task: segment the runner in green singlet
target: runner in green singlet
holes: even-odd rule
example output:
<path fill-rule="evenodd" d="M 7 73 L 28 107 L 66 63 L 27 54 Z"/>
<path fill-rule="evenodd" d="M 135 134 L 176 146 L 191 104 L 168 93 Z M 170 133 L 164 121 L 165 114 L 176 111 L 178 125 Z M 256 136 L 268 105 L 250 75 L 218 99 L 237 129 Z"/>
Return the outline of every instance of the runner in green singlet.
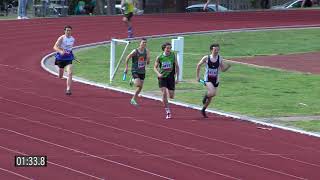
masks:
<path fill-rule="evenodd" d="M 171 112 L 169 108 L 168 98 L 168 94 L 171 99 L 175 98 L 174 97 L 175 86 L 178 82 L 179 81 L 175 79 L 178 77 L 179 69 L 176 56 L 171 50 L 171 44 L 167 42 L 162 45 L 162 49 L 163 53 L 159 55 L 156 59 L 154 66 L 154 70 L 156 73 L 158 77 L 159 87 L 161 89 L 162 95 L 162 101 L 164 105 L 166 113 L 166 119 L 171 119 Z"/>
<path fill-rule="evenodd" d="M 138 105 L 136 101 L 138 96 L 142 89 L 145 77 L 146 69 L 145 70 L 146 65 L 150 63 L 150 53 L 148 49 L 146 47 L 147 43 L 147 39 L 143 38 L 142 39 L 138 48 L 134 49 L 126 58 L 125 65 L 125 73 L 127 73 L 128 69 L 128 63 L 131 58 L 132 60 L 132 65 L 131 72 L 132 70 L 132 75 L 136 89 L 135 93 L 130 102 L 130 103 L 134 105 Z"/>

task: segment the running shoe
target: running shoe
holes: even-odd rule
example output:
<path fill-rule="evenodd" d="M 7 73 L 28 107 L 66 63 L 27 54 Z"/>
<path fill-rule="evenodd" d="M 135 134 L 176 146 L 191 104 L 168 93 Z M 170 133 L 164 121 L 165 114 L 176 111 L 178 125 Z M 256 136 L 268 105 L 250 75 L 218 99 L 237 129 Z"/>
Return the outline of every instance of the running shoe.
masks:
<path fill-rule="evenodd" d="M 166 119 L 171 119 L 172 117 L 171 118 L 171 113 L 166 113 Z"/>
<path fill-rule="evenodd" d="M 204 118 L 208 118 L 207 114 L 206 113 L 204 107 L 201 111 L 201 113 Z"/>
<path fill-rule="evenodd" d="M 73 94 L 72 93 L 70 89 L 68 90 L 66 90 L 65 94 L 69 96 Z"/>
<path fill-rule="evenodd" d="M 130 104 L 135 105 L 133 106 L 138 106 L 138 103 L 132 98 L 130 102 Z"/>

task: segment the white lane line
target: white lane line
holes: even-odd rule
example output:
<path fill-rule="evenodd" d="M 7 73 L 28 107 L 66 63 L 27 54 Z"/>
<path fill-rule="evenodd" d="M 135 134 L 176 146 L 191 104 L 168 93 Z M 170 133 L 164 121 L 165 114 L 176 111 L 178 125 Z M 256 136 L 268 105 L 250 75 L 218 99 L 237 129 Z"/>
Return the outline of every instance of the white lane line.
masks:
<path fill-rule="evenodd" d="M 165 179 L 169 180 L 173 180 L 172 178 L 166 177 L 149 171 L 141 169 L 128 165 L 115 161 L 101 157 L 99 156 L 84 152 L 80 150 L 75 149 L 58 144 L 51 142 L 38 138 L 21 133 L 20 133 L 16 131 L 4 128 L 0 128 L 0 130 L 8 132 L 22 136 L 28 138 L 39 141 L 43 143 L 49 144 L 54 146 L 59 147 L 63 149 L 67 149 L 67 150 L 85 155 L 98 159 L 114 164 L 131 169 L 148 174 L 154 176 Z"/>
<path fill-rule="evenodd" d="M 276 157 L 282 155 L 290 156 L 294 156 L 294 154 L 235 154 L 237 153 L 229 154 L 222 153 L 202 154 L 187 154 L 189 155 L 179 153 L 175 154 L 176 153 L 166 154 L 153 154 L 142 151 L 141 151 L 136 155 L 129 155 L 109 154 L 97 154 L 97 156 L 106 157 L 111 157 L 134 158 L 153 157 L 159 157 L 163 159 L 165 158 L 176 157 L 192 157 L 197 158 L 201 157 L 220 156 L 226 156 L 241 157 L 239 156 L 251 157 L 260 156 L 261 158 L 268 157 L 268 158 L 272 157 Z M 68 158 L 90 158 L 90 157 L 82 155 L 68 155 Z M 61 158 L 65 157 L 66 156 L 60 155 L 50 155 L 50 157 Z M 141 155 L 138 154 L 140 153 Z"/>
<path fill-rule="evenodd" d="M 32 94 L 39 97 L 44 98 L 50 99 L 56 101 L 66 103 L 71 105 L 76 106 L 93 111 L 94 112 L 101 113 L 114 116 L 114 118 L 123 118 L 130 119 L 135 121 L 144 123 L 155 127 L 159 127 L 187 134 L 211 140 L 211 141 L 215 141 L 229 145 L 235 146 L 243 149 L 247 149 L 259 151 L 265 153 L 269 153 L 262 150 L 260 150 L 253 148 L 229 142 L 222 140 L 217 139 L 199 135 L 194 133 L 174 128 L 172 128 L 147 121 L 146 121 L 142 119 L 137 119 L 131 116 L 123 117 L 117 114 L 110 112 L 102 111 L 92 107 L 86 105 L 86 106 L 69 102 L 55 98 L 54 98 L 47 96 L 43 96 L 36 93 L 31 92 L 27 92 L 16 88 L 11 88 L 4 86 L 0 84 L 0 86 L 1 86 L 8 89 L 15 90 L 21 92 L 25 94 Z M 312 148 L 308 147 L 308 148 L 300 146 L 283 142 L 282 143 L 297 147 L 301 149 L 306 150 L 305 149 L 313 151 L 320 152 L 319 150 Z M 72 116 L 74 118 L 78 118 L 73 116 Z M 87 118 L 82 118 L 85 119 L 89 119 Z"/>
<path fill-rule="evenodd" d="M 213 141 L 228 145 L 237 147 L 241 149 L 253 151 L 259 152 L 263 154 L 272 154 L 276 155 L 276 154 L 264 151 L 265 150 L 260 150 L 255 148 L 244 146 L 226 141 L 201 135 L 186 131 L 161 125 L 152 123 L 144 120 L 139 120 L 139 122 L 143 121 L 144 123 L 152 125 L 157 127 L 161 127 L 167 129 L 178 132 L 191 135 L 197 137 L 211 141 Z M 319 167 L 320 167 L 320 165 L 307 162 L 296 159 L 283 156 L 281 154 L 277 157 L 289 160 L 294 161 L 312 166 Z M 130 119 L 135 120 L 134 116 L 128 119 Z M 291 145 L 290 143 L 289 145 Z"/>
<path fill-rule="evenodd" d="M 33 70 L 29 69 L 21 68 L 6 64 L 0 64 L 0 66 L 5 67 L 16 70 L 30 72 L 35 72 Z"/>
<path fill-rule="evenodd" d="M 70 118 L 77 119 L 81 121 L 87 122 L 99 125 L 105 127 L 117 130 L 128 133 L 147 138 L 169 144 L 186 149 L 199 152 L 204 153 L 210 154 L 216 157 L 229 160 L 235 162 L 249 166 L 258 168 L 262 169 L 276 173 L 292 177 L 300 179 L 305 179 L 300 177 L 289 174 L 276 170 L 254 164 L 226 157 L 222 156 L 220 156 L 194 148 L 174 143 L 156 138 L 145 135 L 138 133 L 126 130 L 112 126 L 107 125 L 90 120 L 86 120 L 78 118 L 76 118 L 72 116 L 57 112 L 46 109 L 39 107 L 23 103 L 12 100 L 7 99 L 2 97 L 0 97 L 0 99 L 3 99 L 7 101 L 12 102 L 23 105 L 28 106 L 39 109 L 45 111 L 55 114 L 57 114 Z M 184 130 L 176 130 L 184 132 L 182 131 Z M 250 148 L 248 149 L 252 149 L 254 148 Z M 196 135 L 199 136 L 201 135 Z"/>
<path fill-rule="evenodd" d="M 154 38 L 169 37 L 174 37 L 180 35 L 204 34 L 212 33 L 217 32 L 217 33 L 232 32 L 238 32 L 261 31 L 279 30 L 296 29 L 319 29 L 320 24 L 312 24 L 308 25 L 302 25 L 280 26 L 269 27 L 247 28 L 221 30 L 201 31 L 195 32 L 177 33 L 160 35 L 150 36 L 145 36 L 148 37 Z M 273 124 L 260 121 L 254 118 L 245 116 L 241 116 L 234 114 L 213 110 L 207 110 L 209 112 L 221 115 L 228 117 L 232 117 L 238 119 L 248 121 L 253 123 L 272 127 L 299 133 L 317 137 L 320 137 L 320 134 L 316 133 L 309 132 L 302 130 Z M 125 93 L 132 94 L 132 92 L 125 90 L 108 86 L 107 85 L 89 81 L 81 78 L 74 78 L 74 81 L 80 82 L 86 84 L 92 85 L 94 86 Z M 42 59 L 41 63 L 41 67 L 53 75 L 58 75 L 46 67 L 44 62 L 51 56 L 55 54 L 53 53 L 47 55 Z M 111 42 L 109 41 L 104 41 L 100 42 L 92 43 L 75 47 L 75 49 L 78 49 L 86 47 L 101 45 L 106 44 Z M 184 103 L 176 102 L 170 102 L 171 103 L 188 108 L 200 110 L 201 108 L 196 106 Z M 33 71 L 26 69 L 19 68 L 9 65 L 4 64 L 0 64 L 2 66 L 13 68 L 19 70 L 33 72 Z M 146 95 L 142 95 L 143 97 L 155 100 L 159 100 L 160 99 L 155 97 Z M 139 37 L 135 38 L 139 40 Z"/>
<path fill-rule="evenodd" d="M 44 123 L 38 121 L 34 121 L 27 118 L 21 117 L 3 112 L 0 112 L 2 114 L 21 119 L 25 121 L 28 121 L 32 123 L 40 124 L 44 126 L 48 126 L 49 127 L 67 132 L 90 139 L 91 139 L 107 144 L 112 145 L 126 149 L 126 150 L 134 152 L 139 154 L 140 153 L 144 153 L 148 155 L 140 155 L 130 156 L 131 157 L 156 157 L 158 158 L 167 160 L 175 163 L 184 165 L 185 166 L 190 167 L 207 172 L 233 179 L 240 179 L 229 175 L 221 173 L 211 170 L 207 169 L 197 166 L 187 163 L 173 159 L 163 156 L 160 155 L 147 152 L 144 151 L 139 149 L 133 148 L 111 142 L 94 137 L 80 133 L 76 132 L 66 129 Z M 103 155 L 99 157 L 115 157 L 118 155 Z M 79 156 L 73 156 L 76 157 L 81 157 Z M 87 156 L 81 156 L 84 157 L 89 157 Z M 130 157 L 129 156 L 125 156 L 128 157 Z"/>
<path fill-rule="evenodd" d="M 280 26 L 276 26 L 270 27 L 270 26 L 254 28 L 246 28 L 234 29 L 220 30 L 202 31 L 194 32 L 176 33 L 159 35 L 149 36 L 143 36 L 149 38 L 175 37 L 181 35 L 207 34 L 212 33 L 249 32 L 254 31 L 268 31 L 277 30 L 300 29 L 320 29 L 320 24 L 311 24 L 309 25 L 302 25 Z M 258 119 L 246 116 L 239 115 L 220 111 L 214 110 L 208 110 L 208 112 L 220 115 L 237 119 L 251 122 L 256 124 L 263 125 L 289 131 L 303 134 L 318 137 L 320 137 L 320 134 L 316 133 L 309 132 L 302 130 L 283 126 L 269 123 L 260 121 Z M 129 94 L 134 94 L 127 90 L 109 86 L 108 85 L 91 81 L 77 77 L 72 78 L 74 81 L 93 86 L 124 93 Z M 48 72 L 56 76 L 59 75 L 47 67 L 45 62 L 52 56 L 56 53 L 53 52 L 43 57 L 41 61 L 41 67 Z M 79 49 L 89 47 L 107 44 L 111 41 L 103 41 L 94 43 L 86 44 L 75 47 L 75 49 Z M 171 103 L 179 106 L 186 107 L 192 109 L 201 110 L 202 107 L 198 107 L 194 105 L 180 102 L 168 101 Z M 147 95 L 142 95 L 142 97 L 154 100 L 161 101 L 161 99 L 153 96 Z M 139 39 L 142 37 L 137 37 L 135 39 Z"/>
<path fill-rule="evenodd" d="M 238 147 L 244 149 L 248 150 L 252 150 L 263 153 L 272 154 L 272 153 L 267 152 L 253 148 L 240 145 L 217 139 L 204 136 L 203 136 L 186 131 L 178 129 L 168 127 L 157 124 L 152 123 L 148 121 L 142 120 L 138 120 L 132 117 L 128 117 L 128 119 L 132 119 L 132 120 L 145 123 L 156 127 L 160 127 L 168 129 L 175 131 L 179 131 L 178 132 L 187 134 L 202 138 L 207 139 L 212 141 L 216 141 L 222 143 Z M 284 159 L 293 161 L 308 165 L 312 166 L 319 167 L 319 165 L 296 159 L 279 155 L 279 158 L 283 158 Z M 86 106 L 78 106 L 92 110 L 96 112 L 101 112 L 93 108 L 89 108 Z M 47 97 L 54 100 L 61 101 L 61 100 L 53 98 Z M 116 114 L 110 113 L 106 113 L 109 114 L 115 115 Z M 101 113 L 105 113 L 107 112 L 103 112 Z M 301 148 L 300 146 L 297 147 Z M 33 94 L 35 93 L 30 93 Z M 80 119 L 82 118 L 77 118 Z M 40 97 L 42 97 L 41 95 Z M 78 105 L 77 103 L 76 105 Z M 76 118 L 75 116 L 74 118 Z M 304 147 L 303 149 L 305 149 Z M 309 148 L 308 150 L 310 150 Z M 313 150 L 312 148 L 311 150 Z"/>
<path fill-rule="evenodd" d="M 133 152 L 139 153 L 143 151 L 140 150 L 135 148 L 131 148 L 123 145 L 108 141 L 104 140 L 88 135 L 79 132 L 71 131 L 73 130 L 63 128 L 58 126 L 52 125 L 38 121 L 35 121 L 28 118 L 19 116 L 12 114 L 0 111 L 0 114 L 2 114 L 18 119 L 31 123 L 33 123 L 39 125 L 49 127 L 58 130 L 70 133 L 75 135 L 102 142 L 106 144 L 115 146 L 121 148 L 122 148 L 128 151 Z"/>
<path fill-rule="evenodd" d="M 258 65 L 250 63 L 244 62 L 233 60 L 225 60 L 231 63 L 244 65 L 246 66 L 258 68 L 263 69 L 267 69 L 279 71 L 284 72 L 292 72 L 302 74 L 313 74 L 309 72 L 304 72 L 295 70 L 283 69 L 275 67 L 268 66 Z"/>
<path fill-rule="evenodd" d="M 103 180 L 105 179 L 94 176 L 90 174 L 85 173 L 81 171 L 77 170 L 74 169 L 66 166 L 60 165 L 62 164 L 55 163 L 51 161 L 48 161 L 48 163 L 61 168 L 69 170 L 73 172 L 79 173 L 79 174 L 87 176 L 92 178 L 94 179 Z M 19 150 L 14 150 L 0 145 L 0 148 L 7 150 L 7 151 L 15 153 L 20 154 L 27 156 L 28 154 L 21 152 L 17 151 Z"/>
<path fill-rule="evenodd" d="M 11 171 L 7 169 L 1 168 L 0 166 L 0 170 L 4 171 L 8 173 L 13 174 L 20 177 L 20 178 L 29 179 L 27 180 L 32 180 L 34 179 L 25 176 L 21 174 L 17 173 L 13 171 Z"/>

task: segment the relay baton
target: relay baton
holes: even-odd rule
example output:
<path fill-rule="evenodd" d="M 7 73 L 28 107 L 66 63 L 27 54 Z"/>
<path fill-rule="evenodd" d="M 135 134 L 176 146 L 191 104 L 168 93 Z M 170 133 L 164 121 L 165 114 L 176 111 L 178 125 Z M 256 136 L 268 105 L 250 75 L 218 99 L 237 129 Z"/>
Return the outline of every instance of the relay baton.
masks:
<path fill-rule="evenodd" d="M 201 84 L 205 86 L 206 86 L 206 82 L 202 79 L 200 79 L 199 82 Z"/>
<path fill-rule="evenodd" d="M 123 75 L 122 80 L 125 81 L 126 79 L 127 72 L 124 72 Z"/>

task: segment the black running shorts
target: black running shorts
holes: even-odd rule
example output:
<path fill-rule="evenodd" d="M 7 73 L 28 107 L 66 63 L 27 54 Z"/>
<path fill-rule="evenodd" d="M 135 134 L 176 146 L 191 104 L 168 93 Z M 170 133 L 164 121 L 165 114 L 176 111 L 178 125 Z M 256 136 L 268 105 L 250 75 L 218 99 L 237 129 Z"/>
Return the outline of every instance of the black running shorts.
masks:
<path fill-rule="evenodd" d="M 135 72 L 133 73 L 132 74 L 133 79 L 139 78 L 140 80 L 144 80 L 145 78 L 145 74 L 140 74 Z"/>
<path fill-rule="evenodd" d="M 159 88 L 165 87 L 169 90 L 175 90 L 175 76 L 169 76 L 165 78 L 158 78 L 159 86 Z"/>
<path fill-rule="evenodd" d="M 60 68 L 64 68 L 66 66 L 73 63 L 71 62 L 73 61 L 63 61 L 55 60 L 55 65 L 56 65 Z"/>
<path fill-rule="evenodd" d="M 131 21 L 132 16 L 133 18 L 133 13 L 131 12 L 127 14 L 124 14 L 124 16 L 129 20 L 127 21 Z"/>
<path fill-rule="evenodd" d="M 214 87 L 218 87 L 219 86 L 219 82 L 217 82 L 217 78 L 213 78 L 215 79 L 210 79 L 206 82 L 211 82 L 212 83 Z"/>

